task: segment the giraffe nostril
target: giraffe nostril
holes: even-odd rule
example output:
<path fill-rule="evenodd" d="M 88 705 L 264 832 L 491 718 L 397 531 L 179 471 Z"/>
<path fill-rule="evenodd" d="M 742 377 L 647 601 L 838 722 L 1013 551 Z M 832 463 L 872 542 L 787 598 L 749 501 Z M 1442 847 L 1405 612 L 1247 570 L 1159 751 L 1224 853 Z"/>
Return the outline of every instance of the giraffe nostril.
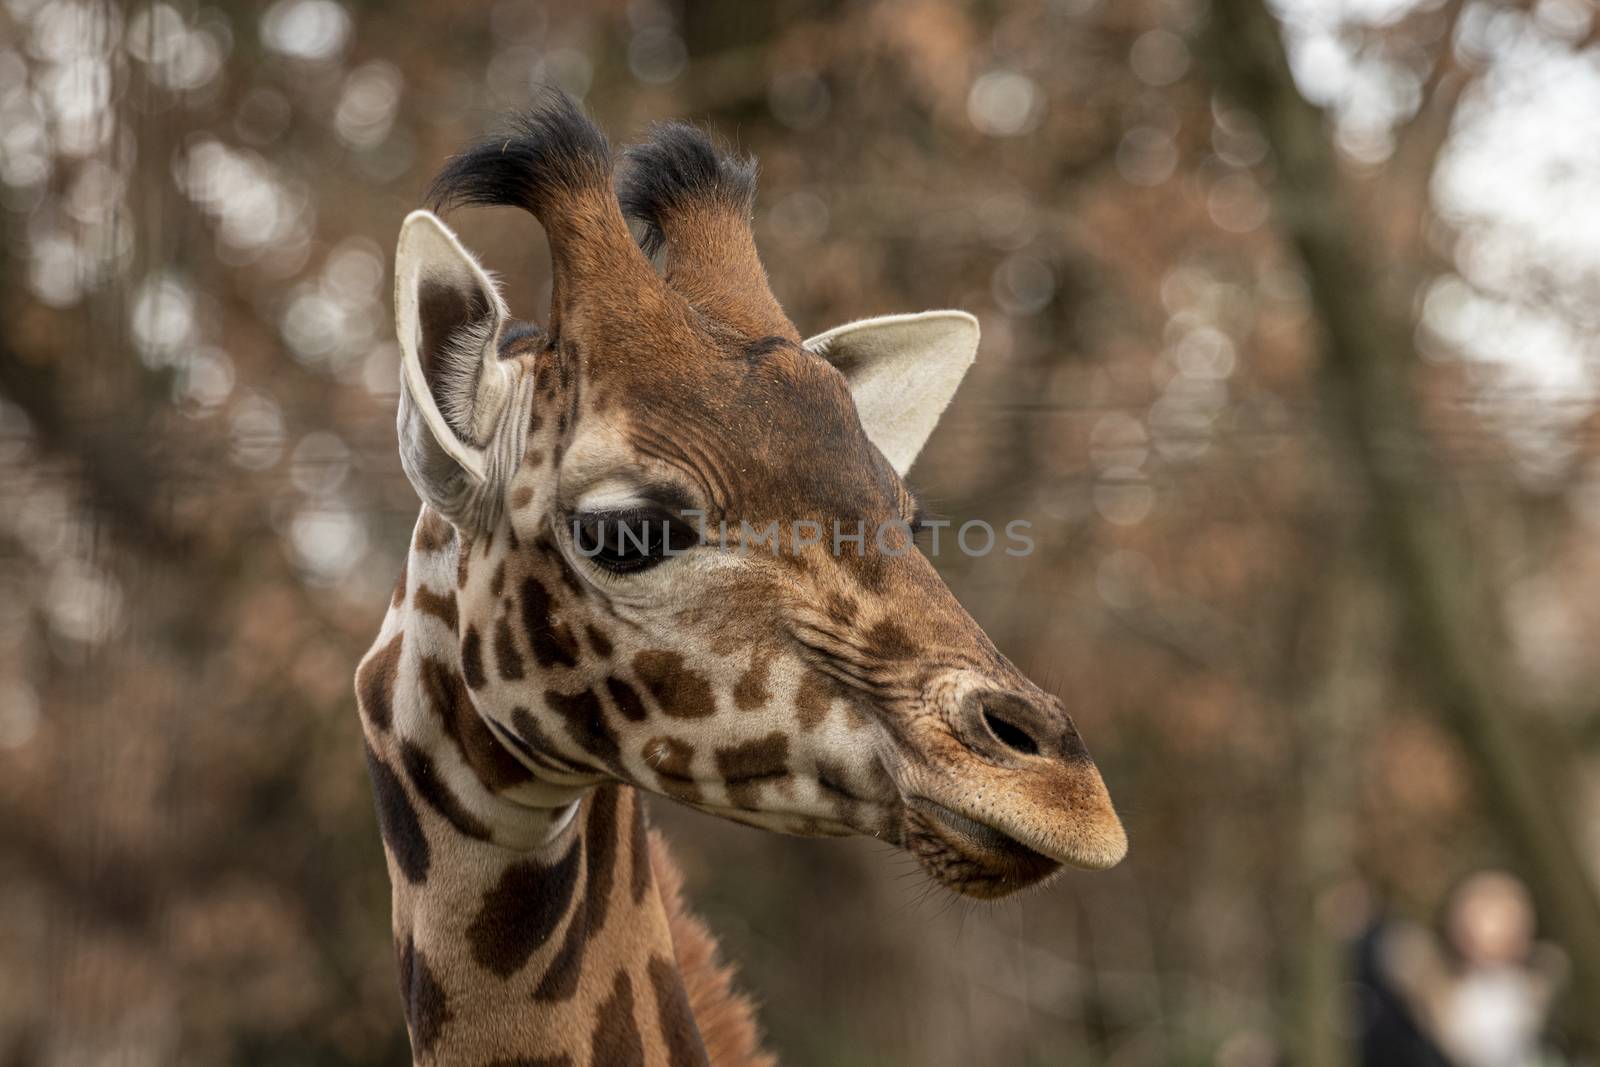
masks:
<path fill-rule="evenodd" d="M 1040 751 L 1038 743 L 1026 730 L 999 714 L 986 703 L 982 708 L 982 718 L 992 735 L 1005 746 L 1024 755 L 1038 755 Z"/>

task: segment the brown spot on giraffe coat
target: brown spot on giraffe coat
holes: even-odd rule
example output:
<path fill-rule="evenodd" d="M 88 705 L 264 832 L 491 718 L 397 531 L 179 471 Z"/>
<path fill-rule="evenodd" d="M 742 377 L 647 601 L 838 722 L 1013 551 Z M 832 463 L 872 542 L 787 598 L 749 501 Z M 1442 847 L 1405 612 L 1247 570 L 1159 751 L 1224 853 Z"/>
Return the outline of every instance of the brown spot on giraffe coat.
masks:
<path fill-rule="evenodd" d="M 755 808 L 762 783 L 778 781 L 788 775 L 788 736 L 780 731 L 775 731 L 762 738 L 736 745 L 719 748 L 715 751 L 716 768 L 725 785 L 730 802 L 739 808 Z"/>
<path fill-rule="evenodd" d="M 834 693 L 834 686 L 830 679 L 816 671 L 808 670 L 803 675 L 798 685 L 795 700 L 796 718 L 803 730 L 813 729 L 824 721 L 831 705 Z"/>
<path fill-rule="evenodd" d="M 648 712 L 639 694 L 631 685 L 619 678 L 612 676 L 606 679 L 607 692 L 623 717 L 631 722 L 643 722 L 648 716 Z"/>
<path fill-rule="evenodd" d="M 665 714 L 678 718 L 694 719 L 707 717 L 716 711 L 715 697 L 709 681 L 702 675 L 687 666 L 681 654 L 674 651 L 649 650 L 638 653 L 632 663 L 641 681 Z"/>
<path fill-rule="evenodd" d="M 690 769 L 695 749 L 687 743 L 672 737 L 660 736 L 648 740 L 641 749 L 641 756 L 646 765 L 655 770 L 659 789 L 666 796 L 688 803 L 699 803 L 703 794 Z"/>
<path fill-rule="evenodd" d="M 578 909 L 570 919 L 560 947 L 548 966 L 533 994 L 533 999 L 540 1002 L 555 1003 L 571 999 L 578 989 L 584 954 L 588 939 L 587 913 L 581 900 Z"/>
<path fill-rule="evenodd" d="M 461 834 L 477 840 L 490 840 L 492 835 L 487 825 L 465 807 L 442 777 L 430 755 L 414 743 L 408 740 L 401 743 L 402 765 L 413 788 L 421 798 L 437 811 Z"/>
<path fill-rule="evenodd" d="M 368 721 L 381 730 L 390 729 L 393 713 L 393 693 L 399 670 L 404 634 L 403 630 L 396 633 L 391 640 L 364 659 L 357 671 L 356 686 L 358 705 Z"/>
<path fill-rule="evenodd" d="M 739 679 L 733 690 L 733 697 L 736 707 L 745 711 L 754 710 L 766 704 L 771 697 L 768 681 L 770 659 L 758 649 L 753 655 L 751 666 Z"/>
<path fill-rule="evenodd" d="M 462 676 L 448 664 L 436 657 L 424 656 L 421 660 L 422 681 L 432 709 L 441 719 L 446 733 L 454 742 L 473 771 L 491 792 L 500 792 L 531 780 L 530 772 L 495 737 L 474 707 Z"/>
<path fill-rule="evenodd" d="M 518 648 L 508 617 L 502 615 L 496 622 L 494 646 L 497 671 L 502 679 L 508 681 L 517 681 L 522 679 L 525 674 L 523 658 Z"/>
<path fill-rule="evenodd" d="M 427 877 L 430 865 L 430 847 L 415 810 L 402 783 L 391 767 L 369 746 L 365 750 L 368 768 L 373 785 L 380 831 L 394 864 L 410 884 L 421 884 Z"/>
<path fill-rule="evenodd" d="M 448 590 L 443 593 L 436 593 L 425 585 L 419 583 L 414 597 L 416 606 L 419 610 L 437 618 L 453 633 L 458 629 L 458 607 L 454 590 Z"/>
<path fill-rule="evenodd" d="M 613 982 L 611 995 L 599 1006 L 591 1043 L 591 1064 L 613 1067 L 641 1067 L 644 1063 L 644 1045 L 635 1015 L 634 1000 L 631 981 L 625 970 L 619 969 Z"/>
<path fill-rule="evenodd" d="M 455 540 L 455 529 L 438 512 L 429 507 L 424 508 L 417 527 L 413 545 L 415 551 L 425 553 L 437 552 L 449 546 Z"/>
<path fill-rule="evenodd" d="M 585 889 L 570 918 L 560 947 L 552 959 L 534 992 L 534 999 L 544 1002 L 558 1002 L 570 999 L 577 992 L 586 944 L 604 930 L 614 883 L 614 876 L 620 839 L 617 810 L 623 787 L 602 785 L 585 798 L 583 811 L 585 848 L 584 871 Z"/>
<path fill-rule="evenodd" d="M 583 840 L 576 836 L 561 858 L 549 867 L 533 860 L 514 863 L 506 867 L 497 884 L 484 896 L 481 906 L 466 932 L 475 963 L 504 979 L 524 967 L 535 951 L 547 942 L 566 911 L 577 883 Z"/>
<path fill-rule="evenodd" d="M 481 637 L 475 625 L 469 625 L 461 641 L 461 653 L 462 675 L 467 686 L 471 689 L 482 689 L 487 683 L 487 678 L 484 672 Z"/>
<path fill-rule="evenodd" d="M 877 659 L 892 661 L 909 659 L 917 654 L 920 645 L 900 623 L 884 618 L 870 627 L 865 635 L 867 652 Z"/>
<path fill-rule="evenodd" d="M 545 690 L 544 697 L 546 704 L 564 720 L 569 734 L 581 749 L 594 757 L 607 767 L 620 771 L 620 748 L 617 736 L 605 717 L 601 702 L 592 690 L 586 689 L 577 694 L 569 695 L 553 690 Z"/>
<path fill-rule="evenodd" d="M 586 835 L 588 850 L 586 861 L 587 883 L 585 891 L 585 912 L 591 937 L 600 934 L 605 927 L 614 880 L 619 845 L 618 802 L 621 786 L 605 785 L 596 788 L 590 795 Z"/>
<path fill-rule="evenodd" d="M 426 958 L 416 947 L 413 938 L 408 936 L 403 946 L 398 948 L 399 980 L 405 1015 L 415 1054 L 427 1056 L 437 1043 L 445 1026 L 453 1016 L 446 993 L 433 973 Z"/>
<path fill-rule="evenodd" d="M 655 995 L 660 1030 L 665 1043 L 670 1067 L 701 1067 L 708 1064 L 707 1053 L 689 1007 L 687 994 L 682 982 L 672 963 L 662 956 L 652 956 L 648 965 L 649 978 Z"/>
<path fill-rule="evenodd" d="M 630 881 L 631 899 L 636 906 L 642 902 L 652 883 L 647 819 L 644 796 L 636 790 L 630 790 L 633 801 L 633 811 L 631 820 L 631 876 Z"/>
<path fill-rule="evenodd" d="M 522 584 L 521 603 L 524 626 L 535 658 L 541 667 L 548 668 L 553 666 L 572 667 L 577 664 L 576 643 L 567 625 L 554 622 L 552 615 L 554 602 L 544 584 L 536 578 L 528 577 Z"/>
<path fill-rule="evenodd" d="M 596 655 L 603 659 L 608 659 L 613 653 L 613 643 L 603 630 L 591 623 L 586 625 L 586 634 L 590 644 Z"/>

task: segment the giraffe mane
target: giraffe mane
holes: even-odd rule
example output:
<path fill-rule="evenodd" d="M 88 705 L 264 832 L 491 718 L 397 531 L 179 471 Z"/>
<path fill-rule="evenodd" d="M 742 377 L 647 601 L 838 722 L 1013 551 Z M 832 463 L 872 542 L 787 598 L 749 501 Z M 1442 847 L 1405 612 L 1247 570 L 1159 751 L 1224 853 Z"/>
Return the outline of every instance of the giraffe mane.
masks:
<path fill-rule="evenodd" d="M 709 1062 L 720 1067 L 776 1067 L 776 1058 L 762 1049 L 760 1031 L 751 999 L 734 989 L 735 967 L 720 961 L 717 942 L 704 921 L 687 909 L 682 898 L 683 876 L 658 831 L 649 831 L 650 864 L 667 914 L 675 955 L 695 1022 L 699 1028 Z"/>

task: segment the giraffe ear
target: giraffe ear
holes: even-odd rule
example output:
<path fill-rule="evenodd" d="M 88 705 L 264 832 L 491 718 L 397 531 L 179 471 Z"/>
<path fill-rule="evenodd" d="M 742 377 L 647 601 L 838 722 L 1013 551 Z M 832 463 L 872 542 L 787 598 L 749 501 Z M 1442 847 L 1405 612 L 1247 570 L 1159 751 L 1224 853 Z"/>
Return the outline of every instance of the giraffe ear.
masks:
<path fill-rule="evenodd" d="M 395 281 L 396 332 L 401 349 L 401 387 L 397 425 L 402 466 L 421 498 L 458 526 L 471 526 L 492 494 L 489 450 L 514 384 L 497 359 L 498 340 L 507 316 L 493 281 L 447 227 L 429 211 L 415 211 L 403 222 L 396 252 Z"/>
<path fill-rule="evenodd" d="M 803 346 L 829 360 L 846 376 L 865 432 L 899 474 L 904 475 L 915 460 L 975 357 L 979 338 L 978 320 L 962 311 L 943 310 L 872 318 L 842 325 L 805 341 Z"/>

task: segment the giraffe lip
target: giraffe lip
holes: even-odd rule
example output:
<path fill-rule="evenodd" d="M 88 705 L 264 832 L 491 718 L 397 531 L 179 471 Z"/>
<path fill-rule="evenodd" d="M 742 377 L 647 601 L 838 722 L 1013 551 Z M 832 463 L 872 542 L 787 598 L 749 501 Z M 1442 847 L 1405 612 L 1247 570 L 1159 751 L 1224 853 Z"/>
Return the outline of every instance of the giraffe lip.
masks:
<path fill-rule="evenodd" d="M 1034 850 L 1003 831 L 919 795 L 909 799 L 906 833 L 907 847 L 933 877 L 958 893 L 983 899 L 1004 896 L 1049 877 L 1061 868 L 1061 862 Z"/>
<path fill-rule="evenodd" d="M 919 798 L 918 802 L 924 811 L 931 813 L 948 829 L 955 831 L 969 842 L 984 850 L 994 852 L 1033 851 L 1000 830 L 933 802 Z"/>

